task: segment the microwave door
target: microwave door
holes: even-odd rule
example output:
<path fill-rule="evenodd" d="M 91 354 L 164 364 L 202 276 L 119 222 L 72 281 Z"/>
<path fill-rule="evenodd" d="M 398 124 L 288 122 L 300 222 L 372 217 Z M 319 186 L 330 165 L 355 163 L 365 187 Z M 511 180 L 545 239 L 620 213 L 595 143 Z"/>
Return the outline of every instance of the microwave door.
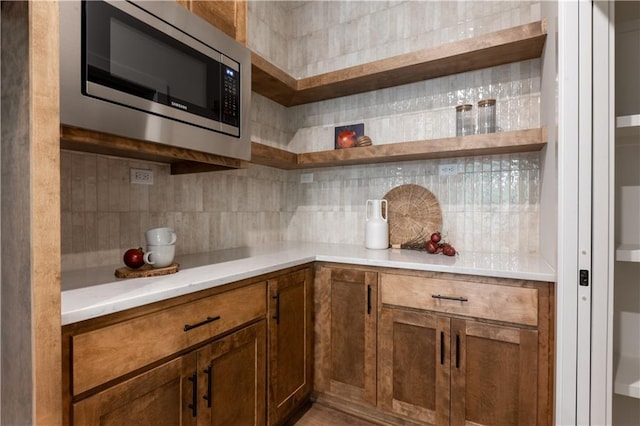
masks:
<path fill-rule="evenodd" d="M 132 80 L 127 78 L 123 75 L 118 75 L 117 73 L 106 71 L 93 65 L 89 65 L 87 70 L 88 74 L 88 80 L 98 85 L 105 87 L 110 87 L 117 91 L 130 94 L 136 97 L 158 102 L 158 91 L 152 87 L 138 83 L 143 79 L 136 79 Z M 88 95 L 96 95 L 96 90 L 91 88 L 95 85 L 87 85 L 86 90 Z M 157 83 L 152 86 L 157 87 Z"/>
<path fill-rule="evenodd" d="M 203 45 L 201 49 L 208 50 L 206 54 L 162 32 L 106 3 L 87 2 L 86 26 L 86 94 L 111 102 L 214 130 L 238 136 L 239 126 L 227 125 L 221 128 L 221 110 L 222 104 L 220 82 L 221 54 Z"/>

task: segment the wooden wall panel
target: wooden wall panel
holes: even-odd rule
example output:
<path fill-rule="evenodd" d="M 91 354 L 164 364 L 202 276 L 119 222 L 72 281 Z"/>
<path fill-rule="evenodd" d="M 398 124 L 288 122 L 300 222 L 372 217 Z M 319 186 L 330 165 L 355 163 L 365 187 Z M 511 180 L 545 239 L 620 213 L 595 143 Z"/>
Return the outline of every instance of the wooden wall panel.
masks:
<path fill-rule="evenodd" d="M 2 358 L 2 424 L 38 424 L 55 425 L 61 423 L 60 383 L 61 379 L 60 286 L 60 229 L 59 102 L 58 3 L 52 2 L 2 2 L 2 175 L 1 248 Z"/>

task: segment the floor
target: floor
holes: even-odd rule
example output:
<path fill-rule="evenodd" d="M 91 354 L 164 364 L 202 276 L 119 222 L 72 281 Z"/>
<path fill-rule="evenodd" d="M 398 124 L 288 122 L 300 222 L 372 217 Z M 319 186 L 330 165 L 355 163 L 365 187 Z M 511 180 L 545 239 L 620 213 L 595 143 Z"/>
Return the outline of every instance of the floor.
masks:
<path fill-rule="evenodd" d="M 295 426 L 374 426 L 376 424 L 352 416 L 316 403 L 295 423 Z"/>

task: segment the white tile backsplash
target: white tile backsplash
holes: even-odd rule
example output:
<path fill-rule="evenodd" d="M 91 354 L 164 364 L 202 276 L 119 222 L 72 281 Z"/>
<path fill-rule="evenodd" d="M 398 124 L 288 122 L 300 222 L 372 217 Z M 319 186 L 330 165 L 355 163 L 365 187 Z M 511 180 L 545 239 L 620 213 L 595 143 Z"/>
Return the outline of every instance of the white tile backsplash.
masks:
<path fill-rule="evenodd" d="M 171 203 L 161 204 L 161 210 L 155 210 L 152 203 L 144 210 L 116 211 L 85 211 L 83 202 L 62 210 L 63 269 L 118 263 L 125 248 L 144 245 L 144 230 L 158 226 L 172 226 L 178 234 L 177 253 L 183 254 L 284 240 L 350 243 L 361 243 L 364 238 L 364 207 L 367 199 L 381 198 L 395 186 L 407 183 L 419 184 L 432 191 L 440 202 L 443 218 L 443 232 L 460 252 L 475 250 L 515 253 L 534 253 L 538 252 L 539 158 L 537 152 L 499 156 L 447 159 L 447 163 L 456 162 L 461 172 L 457 175 L 443 177 L 437 175 L 438 165 L 446 160 L 417 161 L 312 170 L 314 183 L 299 184 L 299 172 L 253 166 L 239 173 L 234 171 L 171 176 L 167 166 L 150 163 L 163 182 L 163 192 L 176 194 Z M 117 171 L 109 171 L 110 178 L 119 183 L 131 164 L 140 165 L 128 160 L 108 159 Z M 62 152 L 65 163 L 70 157 L 79 162 L 86 157 L 88 161 L 105 159 L 95 154 Z M 128 184 L 120 187 L 124 196 L 140 191 L 141 185 Z M 110 195 L 96 190 L 95 197 L 101 199 Z"/>
<path fill-rule="evenodd" d="M 430 190 L 439 200 L 443 214 L 443 231 L 447 237 L 461 252 L 480 249 L 496 252 L 521 253 L 537 253 L 538 192 L 539 158 L 537 153 L 509 155 L 441 160 L 418 161 L 340 168 L 315 169 L 313 183 L 299 185 L 297 193 L 297 205 L 291 224 L 285 231 L 287 240 L 297 240 L 301 238 L 307 241 L 361 243 L 364 239 L 364 207 L 367 199 L 381 198 L 395 186 L 408 183 L 420 184 Z M 438 165 L 444 162 L 457 164 L 462 173 L 445 177 L 437 175 Z M 526 174 L 526 179 L 517 179 L 521 174 Z M 519 196 L 512 197 L 512 190 Z"/>
<path fill-rule="evenodd" d="M 380 59 L 399 54 L 436 46 L 541 19 L 540 1 L 444 1 L 422 0 L 386 1 L 274 1 L 257 0 L 249 2 L 249 31 L 248 46 L 298 78 L 302 78 Z"/>

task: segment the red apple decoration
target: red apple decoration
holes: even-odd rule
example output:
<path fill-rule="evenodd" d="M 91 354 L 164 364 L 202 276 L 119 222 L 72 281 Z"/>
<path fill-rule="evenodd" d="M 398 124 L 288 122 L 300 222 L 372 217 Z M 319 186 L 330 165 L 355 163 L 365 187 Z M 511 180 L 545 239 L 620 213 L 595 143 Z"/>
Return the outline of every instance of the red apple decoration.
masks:
<path fill-rule="evenodd" d="M 123 260 L 126 266 L 133 269 L 136 269 L 144 265 L 144 253 L 142 248 L 131 248 L 124 253 Z"/>
<path fill-rule="evenodd" d="M 458 252 L 452 245 L 444 240 L 442 234 L 439 232 L 433 232 L 425 244 L 425 248 L 428 253 L 437 254 L 442 254 L 448 256 L 456 256 Z"/>
<path fill-rule="evenodd" d="M 356 137 L 356 135 L 355 131 L 348 131 L 346 130 L 341 132 L 338 136 L 337 140 L 339 148 L 347 148 L 354 147 L 356 142 L 355 135 Z"/>

